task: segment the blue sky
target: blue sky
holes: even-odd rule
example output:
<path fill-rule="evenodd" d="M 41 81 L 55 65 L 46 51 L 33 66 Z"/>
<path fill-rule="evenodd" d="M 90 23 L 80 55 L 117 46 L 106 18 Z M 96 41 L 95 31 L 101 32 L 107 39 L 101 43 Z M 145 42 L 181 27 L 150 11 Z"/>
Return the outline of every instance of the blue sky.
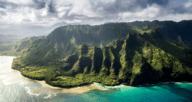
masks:
<path fill-rule="evenodd" d="M 87 24 L 94 25 L 103 24 L 106 22 L 130 22 L 138 20 L 139 21 L 143 21 L 147 20 L 149 21 L 158 20 L 162 21 L 167 20 L 172 20 L 178 22 L 182 20 L 192 20 L 192 0 L 0 0 L 0 34 L 13 34 L 28 35 L 26 36 L 33 35 L 46 35 L 52 30 L 56 27 L 63 25 L 72 24 Z"/>

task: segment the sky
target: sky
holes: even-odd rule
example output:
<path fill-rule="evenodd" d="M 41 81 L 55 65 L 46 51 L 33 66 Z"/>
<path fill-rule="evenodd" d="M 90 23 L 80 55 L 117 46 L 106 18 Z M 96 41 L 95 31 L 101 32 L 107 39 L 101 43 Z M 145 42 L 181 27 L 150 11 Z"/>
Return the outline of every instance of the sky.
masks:
<path fill-rule="evenodd" d="M 184 20 L 192 20 L 192 0 L 0 0 L 0 34 L 5 34 L 27 36 L 35 36 L 48 35 L 51 31 L 57 27 L 66 25 L 71 24 L 85 24 L 96 25 L 103 24 L 107 22 L 125 22 L 142 21 L 146 21 L 160 20 L 158 21 L 171 20 L 177 22 Z"/>

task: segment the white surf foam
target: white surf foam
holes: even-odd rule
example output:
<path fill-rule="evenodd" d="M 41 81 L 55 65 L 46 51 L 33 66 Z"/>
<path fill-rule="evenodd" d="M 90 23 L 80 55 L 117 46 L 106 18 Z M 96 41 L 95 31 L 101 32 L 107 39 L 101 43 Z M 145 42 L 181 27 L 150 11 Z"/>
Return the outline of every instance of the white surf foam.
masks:
<path fill-rule="evenodd" d="M 44 99 L 51 98 L 51 95 L 49 95 L 43 98 L 46 98 Z"/>
<path fill-rule="evenodd" d="M 31 89 L 29 87 L 25 87 L 25 91 L 26 90 L 28 94 L 38 96 L 41 94 L 36 94 L 32 93 Z"/>

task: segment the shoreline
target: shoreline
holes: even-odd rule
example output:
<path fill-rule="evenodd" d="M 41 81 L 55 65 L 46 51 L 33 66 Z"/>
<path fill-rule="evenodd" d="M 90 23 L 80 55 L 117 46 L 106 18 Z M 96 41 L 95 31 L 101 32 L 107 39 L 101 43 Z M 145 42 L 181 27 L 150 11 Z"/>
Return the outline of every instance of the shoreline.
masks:
<path fill-rule="evenodd" d="M 149 84 L 134 86 L 130 86 L 121 84 L 116 86 L 105 86 L 100 83 L 94 82 L 92 84 L 88 85 L 82 86 L 71 88 L 65 88 L 55 87 L 48 84 L 44 81 L 33 80 L 39 83 L 44 87 L 48 87 L 54 89 L 59 89 L 63 91 L 65 93 L 81 94 L 89 92 L 95 90 L 105 91 L 106 90 L 112 90 L 109 88 L 113 88 L 126 87 L 140 87 L 153 86 L 164 85 L 168 84 L 181 83 L 187 83 L 192 84 L 191 82 L 160 82 L 157 84 Z M 99 86 L 93 86 L 96 85 L 99 84 Z"/>
<path fill-rule="evenodd" d="M 81 94 L 89 92 L 95 90 L 109 90 L 111 89 L 107 89 L 103 87 L 98 87 L 94 86 L 95 83 L 83 86 L 81 86 L 70 88 L 64 88 L 52 86 L 46 83 L 45 80 L 35 80 L 25 76 L 21 73 L 22 72 L 16 69 L 12 69 L 11 67 L 11 70 L 16 71 L 18 71 L 21 76 L 27 80 L 31 80 L 38 83 L 42 85 L 42 87 L 47 87 L 48 88 L 62 90 L 63 93 L 68 93 L 77 94 Z M 13 58 L 10 62 L 12 63 L 14 58 L 16 58 L 15 56 L 7 56 L 5 57 L 9 57 Z M 12 64 L 11 65 L 12 67 Z"/>
<path fill-rule="evenodd" d="M 111 90 L 106 88 L 102 87 L 97 87 L 92 85 L 96 84 L 98 83 L 95 83 L 88 85 L 78 87 L 70 88 L 65 88 L 55 87 L 48 84 L 44 81 L 34 80 L 32 80 L 39 83 L 43 86 L 41 87 L 48 87 L 49 88 L 62 90 L 62 92 L 66 93 L 81 94 L 89 92 L 95 90 Z"/>
<path fill-rule="evenodd" d="M 95 90 L 111 90 L 110 88 L 126 87 L 140 87 L 151 86 L 155 86 L 168 84 L 175 83 L 188 83 L 192 84 L 192 82 L 180 81 L 182 82 L 176 82 L 172 81 L 168 82 L 160 82 L 156 84 L 149 84 L 147 83 L 142 85 L 130 86 L 122 84 L 114 86 L 106 86 L 100 83 L 93 82 L 92 84 L 84 85 L 85 86 L 80 86 L 69 88 L 64 88 L 60 87 L 52 86 L 46 83 L 45 80 L 38 80 L 32 79 L 26 76 L 22 75 L 22 74 L 19 70 L 10 68 L 13 70 L 15 70 L 19 71 L 22 76 L 27 79 L 32 80 L 42 85 L 42 87 L 47 87 L 49 88 L 62 90 L 64 93 L 68 93 L 79 94 L 85 93 Z M 8 57 L 17 58 L 14 56 L 6 56 Z M 100 85 L 95 85 L 98 84 Z"/>
<path fill-rule="evenodd" d="M 104 91 L 111 90 L 111 88 L 127 87 L 142 87 L 153 86 L 164 85 L 168 84 L 181 83 L 187 83 L 192 84 L 192 82 L 180 81 L 182 82 L 176 82 L 172 81 L 168 82 L 160 82 L 156 84 L 151 84 L 145 83 L 147 84 L 133 86 L 127 85 L 122 84 L 114 86 L 106 86 L 100 83 L 94 82 L 91 84 L 86 85 L 82 86 L 73 87 L 69 88 L 65 88 L 61 87 L 52 86 L 46 83 L 45 80 L 37 80 L 29 78 L 21 74 L 21 72 L 19 71 L 22 76 L 27 79 L 32 80 L 42 85 L 42 87 L 46 87 L 54 89 L 62 90 L 63 93 L 81 94 L 96 90 Z"/>
<path fill-rule="evenodd" d="M 101 84 L 99 83 L 94 83 L 87 85 L 83 86 L 79 86 L 70 88 L 64 88 L 60 87 L 52 86 L 46 83 L 45 80 L 37 80 L 33 79 L 23 76 L 19 70 L 12 69 L 12 70 L 17 71 L 19 72 L 21 76 L 27 80 L 30 80 L 38 83 L 42 85 L 42 87 L 45 87 L 58 90 L 62 90 L 63 93 L 68 93 L 77 94 L 81 94 L 89 92 L 95 90 L 102 90 L 100 91 L 105 90 L 111 90 L 103 87 L 93 86 L 96 84 Z"/>
<path fill-rule="evenodd" d="M 47 88 L 62 90 L 63 93 L 67 93 L 78 94 L 86 93 L 94 90 L 109 90 L 111 89 L 107 89 L 103 87 L 98 87 L 94 86 L 95 83 L 83 86 L 79 86 L 71 88 L 64 88 L 52 86 L 46 83 L 45 80 L 38 80 L 32 79 L 28 77 L 23 75 L 20 70 L 10 68 L 13 69 L 11 70 L 18 71 L 19 72 L 21 76 L 27 80 L 31 80 L 38 83 L 42 85 L 42 87 L 49 87 Z M 12 57 L 13 59 L 11 61 L 12 64 L 14 58 L 17 58 L 14 56 L 4 56 L 7 57 Z"/>

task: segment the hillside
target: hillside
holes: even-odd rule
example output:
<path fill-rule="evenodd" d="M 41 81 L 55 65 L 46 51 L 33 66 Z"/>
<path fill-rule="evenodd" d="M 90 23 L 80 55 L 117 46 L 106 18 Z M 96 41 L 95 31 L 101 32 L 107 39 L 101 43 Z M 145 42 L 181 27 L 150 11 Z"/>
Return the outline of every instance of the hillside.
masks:
<path fill-rule="evenodd" d="M 192 25 L 192 20 L 184 20 L 179 22 L 169 21 L 160 21 L 154 20 L 156 21 L 148 22 L 150 21 L 145 21 L 143 22 L 139 21 L 131 22 L 130 24 L 139 28 L 137 29 L 141 29 L 142 32 L 146 31 L 146 32 L 152 28 L 157 28 L 160 32 L 162 34 L 175 41 L 178 45 L 187 47 L 192 48 L 192 35 L 191 31 Z M 180 38 L 180 40 L 177 39 Z"/>
<path fill-rule="evenodd" d="M 38 40 L 34 42 L 25 50 L 24 55 L 19 58 L 15 59 L 12 65 L 12 69 L 16 69 L 21 71 L 22 75 L 33 79 L 44 80 L 49 84 L 54 86 L 65 87 L 71 87 L 83 85 L 88 84 L 93 82 L 97 82 L 101 83 L 105 85 L 115 85 L 123 83 L 129 85 L 134 85 L 132 86 L 150 83 L 151 85 L 159 82 L 172 81 L 192 81 L 192 80 L 188 78 L 192 76 L 192 50 L 177 45 L 174 41 L 160 33 L 158 29 L 151 30 L 150 33 L 136 34 L 126 34 L 126 36 L 121 38 L 121 36 L 119 35 L 121 39 L 116 39 L 112 41 L 104 47 L 93 47 L 94 44 L 87 46 L 86 43 L 91 44 L 87 43 L 97 38 L 97 34 L 93 33 L 92 35 L 96 34 L 95 35 L 94 39 L 87 35 L 83 37 L 78 35 L 77 31 L 82 32 L 76 29 L 73 33 L 65 27 L 60 27 L 54 31 L 48 36 L 44 39 Z M 100 37 L 99 41 L 94 45 L 99 45 L 101 41 L 108 41 L 112 39 L 118 37 L 112 37 Z M 45 64 L 41 61 L 45 61 L 47 56 L 54 59 Z M 72 37 L 76 41 L 70 42 Z M 71 26 L 72 28 L 68 27 L 71 29 L 77 27 L 75 26 Z M 31 63 L 34 59 L 38 61 Z M 70 35 L 66 33 L 66 32 L 70 32 Z M 89 37 L 89 39 L 87 38 L 84 39 L 84 37 Z M 80 29 L 83 26 L 79 26 Z"/>
<path fill-rule="evenodd" d="M 173 40 L 176 45 L 187 48 L 191 48 L 190 39 L 189 40 L 190 36 L 187 32 L 188 31 L 190 30 L 190 26 L 192 23 L 191 21 L 183 21 L 178 23 L 169 21 L 162 21 L 164 22 L 157 21 L 149 22 L 147 21 L 143 22 L 135 21 L 137 22 L 127 23 L 112 23 L 101 25 L 92 26 L 88 25 L 73 25 L 63 26 L 58 28 L 53 31 L 44 39 L 38 40 L 33 43 L 23 51 L 23 62 L 27 65 L 51 65 L 58 59 L 62 59 L 74 53 L 81 44 L 85 44 L 89 46 L 95 46 L 99 48 L 101 48 L 107 45 L 111 41 L 116 39 L 120 39 L 124 37 L 130 32 L 130 34 L 135 34 L 133 33 L 139 34 L 150 33 L 154 31 L 154 29 L 156 29 L 162 34 Z M 184 31 L 186 33 L 183 33 L 180 31 Z M 171 31 L 175 29 L 176 31 Z M 188 23 L 183 23 L 183 22 L 187 22 Z M 186 34 L 188 34 L 188 38 L 187 36 Z M 179 33 L 176 32 L 178 31 Z"/>
<path fill-rule="evenodd" d="M 0 44 L 0 56 L 4 55 L 13 56 L 17 56 L 21 54 L 23 49 L 24 49 L 35 40 L 44 38 L 42 37 L 29 37 L 24 39 L 23 39 L 19 41 L 17 41 L 10 43 L 6 44 L 4 43 Z"/>
<path fill-rule="evenodd" d="M 113 23 L 115 24 L 100 25 L 96 26 L 84 25 L 73 25 L 63 26 L 58 28 L 53 31 L 44 39 L 38 40 L 34 42 L 28 47 L 24 50 L 23 55 L 23 60 L 25 64 L 30 65 L 50 65 L 50 63 L 54 63 L 54 61 L 58 59 L 62 59 L 74 53 L 81 44 L 85 44 L 89 46 L 93 46 L 100 47 L 106 46 L 107 44 L 113 40 L 120 38 L 126 37 L 129 31 L 130 32 L 135 32 L 130 25 L 126 23 L 122 23 L 118 24 L 119 23 Z"/>

